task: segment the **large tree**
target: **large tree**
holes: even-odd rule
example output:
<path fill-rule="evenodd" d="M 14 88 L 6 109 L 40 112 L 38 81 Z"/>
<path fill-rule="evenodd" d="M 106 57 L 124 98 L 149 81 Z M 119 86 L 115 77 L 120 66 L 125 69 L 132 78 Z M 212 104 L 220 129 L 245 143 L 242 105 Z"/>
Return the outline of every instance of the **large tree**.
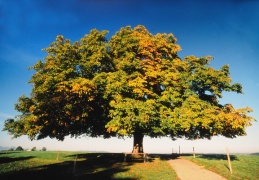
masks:
<path fill-rule="evenodd" d="M 248 107 L 237 109 L 231 104 L 220 104 L 219 100 L 222 96 L 223 91 L 243 93 L 241 84 L 232 82 L 228 65 L 224 65 L 218 70 L 209 66 L 212 56 L 201 57 L 189 56 L 182 59 L 176 53 L 181 50 L 173 34 L 151 34 L 144 26 L 140 25 L 133 28 L 127 26 L 122 28 L 109 39 L 106 38 L 108 31 L 100 31 L 93 29 L 78 42 L 73 43 L 59 34 L 56 39 L 50 46 L 44 49 L 47 55 L 43 61 L 39 61 L 29 69 L 36 71 L 29 82 L 33 85 L 31 94 L 27 97 L 23 94 L 15 105 L 15 109 L 22 114 L 13 119 L 6 119 L 4 129 L 16 138 L 22 135 L 26 135 L 32 140 L 50 137 L 63 141 L 66 136 L 77 137 L 83 135 L 107 138 L 114 136 L 121 137 L 134 137 L 133 146 L 139 145 L 139 152 L 143 152 L 143 136 L 158 137 L 185 138 L 189 139 L 204 138 L 210 138 L 215 135 L 222 135 L 229 138 L 246 135 L 246 129 L 255 119 L 247 114 L 253 110 Z"/>

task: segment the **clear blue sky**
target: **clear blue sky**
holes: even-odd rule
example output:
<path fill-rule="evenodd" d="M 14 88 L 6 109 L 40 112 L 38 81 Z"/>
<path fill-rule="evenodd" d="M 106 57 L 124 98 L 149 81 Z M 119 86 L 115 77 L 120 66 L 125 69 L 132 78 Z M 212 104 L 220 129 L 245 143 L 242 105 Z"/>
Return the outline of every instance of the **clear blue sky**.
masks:
<path fill-rule="evenodd" d="M 244 94 L 225 93 L 221 102 L 234 104 L 235 109 L 248 106 L 255 110 L 250 115 L 259 120 L 259 70 L 259 1 L 253 0 L 222 0 L 214 1 L 198 0 L 194 1 L 188 0 L 81 0 L 0 0 L 0 83 L 0 129 L 2 130 L 5 119 L 19 114 L 14 109 L 14 105 L 19 97 L 23 94 L 28 95 L 31 91 L 31 86 L 28 82 L 33 72 L 26 69 L 47 55 L 41 49 L 48 47 L 50 43 L 54 41 L 57 35 L 62 35 L 75 42 L 95 28 L 109 31 L 109 38 L 122 27 L 129 26 L 144 25 L 152 34 L 161 33 L 174 33 L 182 49 L 179 54 L 181 58 L 188 55 L 204 56 L 209 55 L 215 57 L 210 66 L 218 69 L 225 64 L 229 64 L 231 76 L 234 82 L 242 83 Z M 182 152 L 191 152 L 193 146 L 197 152 L 210 153 L 224 153 L 227 146 L 231 153 L 242 152 L 259 152 L 259 122 L 254 122 L 252 127 L 247 128 L 247 136 L 234 139 L 229 139 L 221 137 L 214 137 L 210 140 L 203 140 L 189 141 L 181 139 L 174 142 L 167 138 L 156 139 L 144 138 L 144 151 L 152 153 L 170 153 L 177 150 L 180 145 Z M 91 150 L 117 152 L 132 151 L 132 139 L 95 139 L 84 137 L 77 139 L 66 138 L 64 142 L 48 139 L 37 141 L 31 141 L 25 136 L 12 140 L 6 131 L 0 131 L 0 146 L 6 147 L 15 146 L 21 146 L 25 149 L 35 147 L 40 150 L 43 146 L 50 150 Z"/>

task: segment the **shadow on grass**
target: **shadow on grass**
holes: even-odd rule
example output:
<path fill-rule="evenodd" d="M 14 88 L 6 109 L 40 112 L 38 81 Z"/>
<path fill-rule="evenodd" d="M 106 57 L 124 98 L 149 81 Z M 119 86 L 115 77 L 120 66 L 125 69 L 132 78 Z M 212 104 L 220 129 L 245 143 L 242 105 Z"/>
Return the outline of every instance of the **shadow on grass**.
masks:
<path fill-rule="evenodd" d="M 197 157 L 209 160 L 228 160 L 227 157 L 227 155 L 225 154 L 196 154 Z M 238 160 L 238 157 L 235 155 L 230 155 L 230 160 Z M 182 154 L 182 156 L 193 156 L 193 154 Z"/>
<path fill-rule="evenodd" d="M 6 151 L 2 150 L 1 152 L 0 150 L 0 155 L 5 154 L 16 154 L 21 152 L 17 151 Z"/>
<path fill-rule="evenodd" d="M 210 160 L 227 160 L 227 155 L 221 154 L 202 154 L 198 156 L 201 158 L 202 158 Z M 230 160 L 234 161 L 232 160 L 238 160 L 238 157 L 235 155 L 230 155 Z"/>
<path fill-rule="evenodd" d="M 34 158 L 34 156 L 29 156 L 27 157 L 21 157 L 17 158 L 16 156 L 16 158 L 12 157 L 0 157 L 0 164 L 9 163 L 13 162 L 22 161 Z"/>
<path fill-rule="evenodd" d="M 148 161 L 151 162 L 156 158 L 159 158 L 161 160 L 165 160 L 166 161 L 172 159 L 176 159 L 180 157 L 180 155 L 178 154 L 148 154 L 148 158 L 149 156 Z"/>
<path fill-rule="evenodd" d="M 128 171 L 128 167 L 135 163 L 143 163 L 143 161 L 139 161 L 136 159 L 129 162 L 124 163 L 124 155 L 120 153 L 85 153 L 87 154 L 82 154 L 67 156 L 75 160 L 66 161 L 55 163 L 56 164 L 51 164 L 40 166 L 30 168 L 29 164 L 26 165 L 27 169 L 10 171 L 7 173 L 2 173 L 0 170 L 0 179 L 13 179 L 20 178 L 18 179 L 24 178 L 28 180 L 34 179 L 41 180 L 51 179 L 74 180 L 78 180 L 85 179 L 90 180 L 99 179 L 103 179 L 107 180 L 112 179 L 113 175 L 117 173 L 122 172 Z M 20 157 L 18 158 L 12 158 L 14 162 L 18 160 L 22 161 L 33 157 L 28 157 L 24 158 Z M 10 161 L 6 160 L 0 163 L 6 163 L 6 166 L 10 166 Z M 123 177 L 119 179 L 130 180 L 134 180 L 134 178 Z"/>

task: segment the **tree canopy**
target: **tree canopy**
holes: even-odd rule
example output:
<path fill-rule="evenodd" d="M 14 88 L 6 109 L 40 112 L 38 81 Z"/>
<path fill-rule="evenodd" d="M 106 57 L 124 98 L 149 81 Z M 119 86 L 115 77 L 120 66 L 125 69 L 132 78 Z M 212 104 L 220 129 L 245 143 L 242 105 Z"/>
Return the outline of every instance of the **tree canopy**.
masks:
<path fill-rule="evenodd" d="M 253 110 L 248 107 L 237 109 L 231 104 L 220 104 L 219 101 L 224 91 L 243 93 L 241 84 L 232 82 L 228 65 L 224 65 L 218 70 L 209 66 L 214 57 L 208 56 L 202 57 L 188 56 L 182 59 L 177 54 L 182 48 L 176 43 L 177 39 L 172 34 L 160 33 L 153 35 L 142 24 L 133 28 L 127 26 L 120 29 L 111 38 L 107 39 L 108 31 L 92 30 L 78 41 L 73 43 L 61 35 L 57 36 L 55 41 L 43 50 L 47 53 L 45 58 L 28 68 L 35 71 L 29 82 L 33 85 L 29 97 L 22 95 L 15 105 L 15 109 L 22 114 L 13 119 L 6 119 L 4 129 L 16 138 L 22 135 L 27 135 L 31 140 L 49 137 L 64 140 L 65 136 L 77 137 L 83 135 L 107 138 L 114 136 L 121 137 L 134 137 L 134 144 L 141 144 L 144 136 L 157 137 L 185 138 L 189 139 L 202 138 L 210 138 L 215 135 L 222 135 L 229 138 L 246 135 L 246 129 L 255 119 L 247 114 Z"/>

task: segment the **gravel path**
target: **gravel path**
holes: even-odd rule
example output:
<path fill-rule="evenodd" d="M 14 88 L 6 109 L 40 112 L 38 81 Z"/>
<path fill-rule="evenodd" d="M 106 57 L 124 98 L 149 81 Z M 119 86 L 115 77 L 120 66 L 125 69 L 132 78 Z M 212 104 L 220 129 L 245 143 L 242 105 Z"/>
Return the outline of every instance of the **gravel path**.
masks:
<path fill-rule="evenodd" d="M 213 172 L 203 168 L 200 166 L 192 162 L 187 160 L 180 157 L 179 157 L 175 159 L 172 159 L 168 161 L 177 174 L 177 175 L 180 179 L 181 180 L 225 180 L 227 179 Z"/>

